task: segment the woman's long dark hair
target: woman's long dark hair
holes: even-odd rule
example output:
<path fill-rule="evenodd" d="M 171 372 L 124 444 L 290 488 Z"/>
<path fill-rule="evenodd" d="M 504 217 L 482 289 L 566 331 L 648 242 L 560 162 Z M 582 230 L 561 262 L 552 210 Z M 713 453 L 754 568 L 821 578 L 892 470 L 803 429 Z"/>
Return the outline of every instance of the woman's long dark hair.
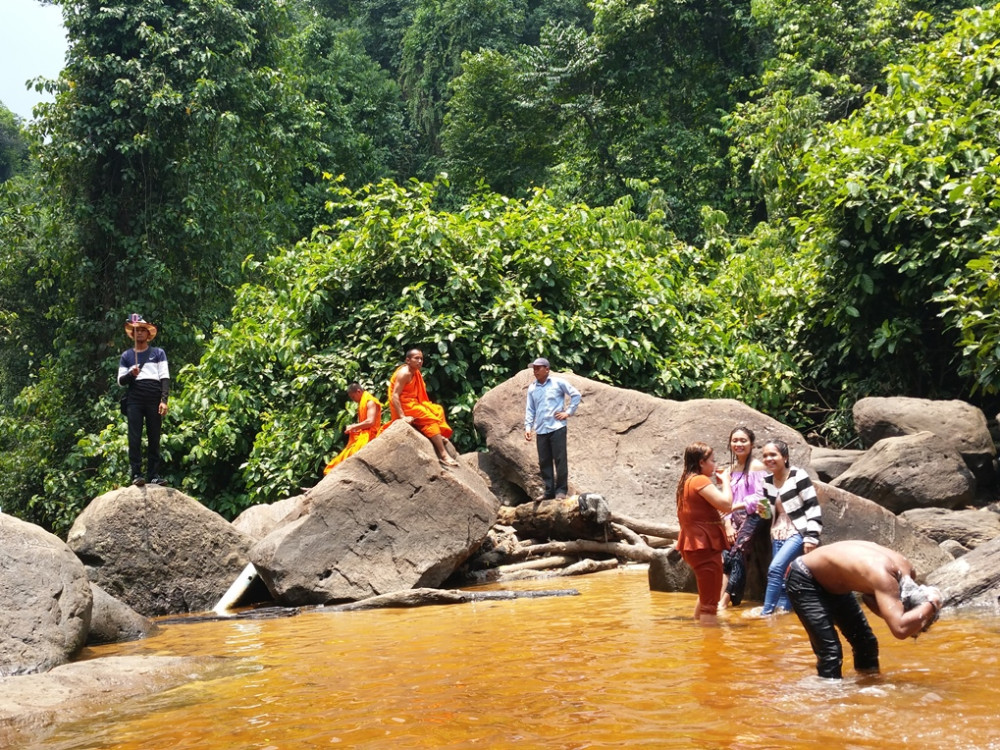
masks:
<path fill-rule="evenodd" d="M 676 499 L 679 510 L 684 493 L 684 488 L 687 481 L 691 476 L 701 473 L 701 462 L 706 458 L 713 454 L 713 448 L 702 442 L 696 442 L 687 446 L 684 453 L 684 466 L 683 471 L 677 486 Z"/>
<path fill-rule="evenodd" d="M 748 487 L 750 470 L 753 458 L 753 451 L 755 440 L 755 434 L 751 429 L 743 425 L 739 425 L 732 430 L 729 436 L 729 442 L 728 442 L 730 458 L 730 468 L 732 468 L 735 462 L 731 446 L 732 437 L 738 432 L 743 432 L 749 439 L 751 448 L 749 452 L 744 466 L 742 479 Z"/>

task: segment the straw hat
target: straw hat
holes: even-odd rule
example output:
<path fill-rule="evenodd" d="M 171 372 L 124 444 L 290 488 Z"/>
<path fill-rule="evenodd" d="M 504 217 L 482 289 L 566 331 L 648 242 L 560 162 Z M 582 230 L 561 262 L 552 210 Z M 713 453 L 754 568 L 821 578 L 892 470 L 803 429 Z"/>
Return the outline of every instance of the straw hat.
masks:
<path fill-rule="evenodd" d="M 137 327 L 145 328 L 148 332 L 148 340 L 151 341 L 156 337 L 158 331 L 157 327 L 144 320 L 139 314 L 134 313 L 129 316 L 124 326 L 124 330 L 129 337 L 134 339 L 134 329 Z"/>

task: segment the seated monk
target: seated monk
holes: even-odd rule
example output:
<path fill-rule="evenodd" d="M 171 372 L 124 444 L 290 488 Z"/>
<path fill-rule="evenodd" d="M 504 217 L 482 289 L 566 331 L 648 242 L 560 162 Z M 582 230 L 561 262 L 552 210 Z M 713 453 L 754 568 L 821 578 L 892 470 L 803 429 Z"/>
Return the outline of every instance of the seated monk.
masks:
<path fill-rule="evenodd" d="M 382 406 L 380 402 L 364 390 L 359 383 L 353 382 L 348 386 L 347 393 L 349 398 L 358 404 L 358 422 L 347 426 L 345 433 L 349 435 L 347 446 L 335 457 L 328 463 L 323 472 L 324 475 L 328 474 L 332 469 L 348 457 L 356 453 L 378 435 L 381 425 Z"/>
<path fill-rule="evenodd" d="M 413 426 L 430 439 L 442 464 L 449 466 L 458 466 L 457 462 L 447 453 L 445 440 L 452 436 L 452 430 L 446 421 L 443 407 L 430 401 L 425 386 L 422 374 L 423 356 L 421 350 L 413 349 L 406 353 L 405 362 L 392 375 L 389 387 L 389 403 L 392 421 L 402 419 Z"/>

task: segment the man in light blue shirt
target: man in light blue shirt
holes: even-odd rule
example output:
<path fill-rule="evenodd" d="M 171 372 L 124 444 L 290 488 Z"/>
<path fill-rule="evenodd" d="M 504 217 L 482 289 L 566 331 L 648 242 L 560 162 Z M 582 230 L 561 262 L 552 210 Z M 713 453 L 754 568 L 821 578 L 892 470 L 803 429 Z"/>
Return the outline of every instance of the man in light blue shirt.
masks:
<path fill-rule="evenodd" d="M 537 436 L 536 442 L 540 472 L 544 485 L 544 499 L 561 499 L 566 497 L 568 492 L 568 470 L 566 428 L 568 418 L 575 413 L 581 400 L 581 393 L 566 381 L 550 374 L 549 361 L 544 358 L 536 358 L 531 364 L 536 381 L 528 387 L 525 420 L 525 439 L 530 442 L 533 434 Z"/>

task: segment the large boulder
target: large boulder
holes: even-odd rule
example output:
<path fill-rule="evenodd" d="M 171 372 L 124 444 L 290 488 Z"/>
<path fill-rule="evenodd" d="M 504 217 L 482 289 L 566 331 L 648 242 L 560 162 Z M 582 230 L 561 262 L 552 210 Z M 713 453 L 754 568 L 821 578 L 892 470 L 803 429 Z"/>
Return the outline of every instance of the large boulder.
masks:
<path fill-rule="evenodd" d="M 927 578 L 926 582 L 941 589 L 947 606 L 960 606 L 967 605 L 984 607 L 996 613 L 1000 604 L 1000 537 L 980 546 L 964 555 L 933 571 Z"/>
<path fill-rule="evenodd" d="M 95 584 L 91 584 L 93 599 L 93 607 L 91 621 L 86 643 L 90 645 L 124 642 L 143 639 L 158 632 L 157 625 L 128 606 L 113 597 Z"/>
<path fill-rule="evenodd" d="M 742 424 L 755 431 L 758 448 L 769 439 L 777 438 L 789 443 L 792 464 L 808 468 L 811 449 L 799 433 L 733 399 L 672 401 L 608 385 L 574 375 L 558 373 L 580 391 L 584 400 L 568 424 L 569 489 L 571 493 L 595 492 L 604 496 L 617 513 L 638 519 L 676 524 L 676 488 L 681 472 L 685 446 L 699 440 L 713 446 L 723 463 L 728 455 L 728 438 L 733 428 Z M 541 488 L 535 442 L 524 440 L 524 418 L 527 388 L 534 378 L 530 370 L 525 370 L 485 394 L 473 408 L 476 427 L 485 436 L 488 449 L 503 467 L 503 475 L 523 488 L 530 497 L 539 496 Z"/>
<path fill-rule="evenodd" d="M 861 450 L 843 449 L 832 449 L 820 447 L 812 447 L 810 468 L 821 481 L 829 482 L 847 471 L 866 451 Z"/>
<path fill-rule="evenodd" d="M 856 430 L 866 445 L 871 446 L 885 438 L 911 435 L 924 431 L 931 432 L 952 444 L 981 484 L 986 485 L 993 483 L 995 472 L 996 447 L 990 434 L 985 414 L 975 406 L 959 400 L 933 400 L 905 397 L 870 397 L 859 400 L 852 409 Z"/>
<path fill-rule="evenodd" d="M 951 560 L 952 556 L 906 521 L 877 504 L 835 486 L 822 482 L 816 482 L 815 486 L 822 511 L 823 523 L 822 543 L 827 544 L 839 541 L 858 539 L 874 542 L 897 551 L 909 559 L 921 577 Z"/>
<path fill-rule="evenodd" d="M 429 440 L 408 425 L 397 421 L 363 451 L 349 457 L 310 491 L 296 518 L 286 519 L 278 528 L 251 548 L 250 558 L 275 599 L 284 605 L 300 605 L 357 600 L 404 589 L 438 586 L 478 548 L 495 521 L 499 504 L 476 471 L 464 464 L 446 469 L 440 464 Z"/>
<path fill-rule="evenodd" d="M 132 486 L 110 492 L 93 500 L 75 521 L 68 535 L 67 543 L 85 564 L 90 580 L 146 617 L 210 610 L 248 562 L 247 552 L 253 541 L 220 516 L 179 491 L 154 485 Z"/>
<path fill-rule="evenodd" d="M 922 507 L 960 507 L 972 502 L 975 496 L 975 479 L 951 443 L 935 434 L 926 431 L 910 435 L 880 440 L 851 466 L 848 470 L 833 480 L 831 484 L 873 501 L 895 513 Z"/>
<path fill-rule="evenodd" d="M 301 505 L 305 500 L 305 495 L 297 495 L 269 504 L 260 504 L 249 507 L 234 519 L 232 523 L 237 530 L 257 541 L 264 538 L 289 517 L 298 515 Z"/>
<path fill-rule="evenodd" d="M 0 676 L 22 675 L 46 671 L 65 663 L 85 644 L 92 613 L 92 595 L 84 566 L 64 542 L 40 527 L 0 513 L 0 650 Z"/>
<path fill-rule="evenodd" d="M 939 508 L 921 508 L 907 511 L 901 514 L 902 518 L 912 525 L 922 533 L 940 544 L 949 540 L 957 542 L 966 550 L 970 550 L 994 539 L 1000 537 L 1000 514 L 992 510 L 980 509 L 951 510 Z"/>

